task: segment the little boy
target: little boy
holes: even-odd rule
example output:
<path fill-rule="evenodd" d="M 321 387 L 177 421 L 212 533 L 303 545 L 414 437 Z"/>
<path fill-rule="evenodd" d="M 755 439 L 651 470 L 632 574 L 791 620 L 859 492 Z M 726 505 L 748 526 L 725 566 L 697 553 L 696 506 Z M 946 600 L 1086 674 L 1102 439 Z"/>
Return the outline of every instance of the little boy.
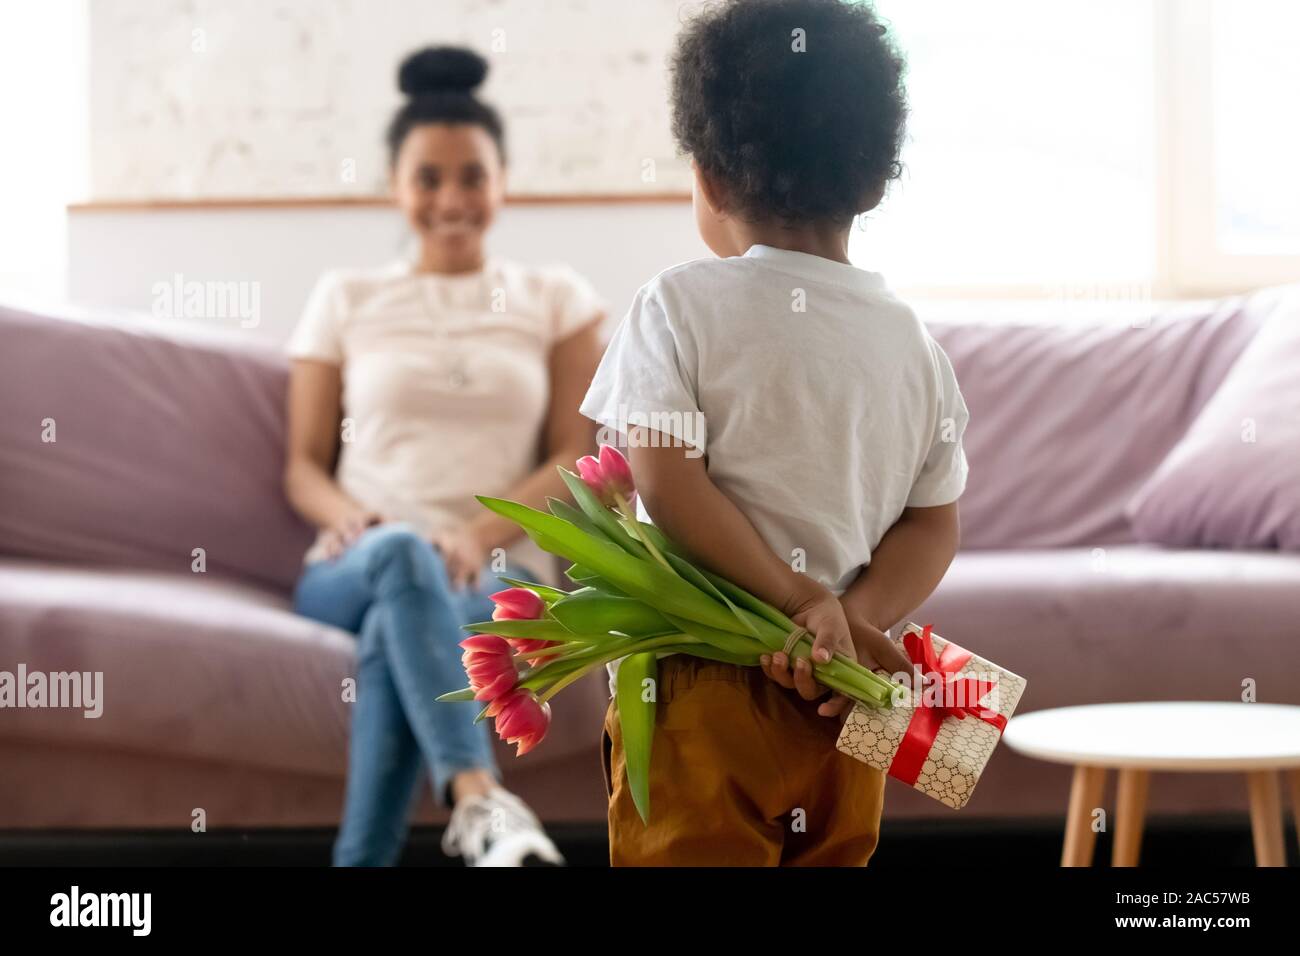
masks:
<path fill-rule="evenodd" d="M 680 36 L 672 65 L 673 134 L 693 162 L 695 214 L 701 237 L 718 257 L 669 268 L 642 287 L 610 344 L 580 411 L 611 429 L 626 430 L 633 469 L 647 515 L 701 563 L 780 608 L 815 636 L 812 654 L 820 661 L 839 650 L 892 673 L 910 672 L 910 662 L 883 634 L 924 600 L 943 577 L 958 544 L 957 502 L 968 472 L 960 441 L 968 415 L 948 360 L 909 308 L 889 292 L 880 276 L 851 266 L 846 251 L 854 216 L 876 207 L 896 172 L 905 111 L 901 61 L 870 6 L 838 0 L 733 0 L 706 8 Z M 606 714 L 604 747 L 613 865 L 865 865 L 877 845 L 885 775 L 834 749 L 849 702 L 815 683 L 808 661 L 774 653 L 759 670 L 676 655 L 660 660 L 648 826 L 638 817 L 627 786 L 614 701 Z"/>

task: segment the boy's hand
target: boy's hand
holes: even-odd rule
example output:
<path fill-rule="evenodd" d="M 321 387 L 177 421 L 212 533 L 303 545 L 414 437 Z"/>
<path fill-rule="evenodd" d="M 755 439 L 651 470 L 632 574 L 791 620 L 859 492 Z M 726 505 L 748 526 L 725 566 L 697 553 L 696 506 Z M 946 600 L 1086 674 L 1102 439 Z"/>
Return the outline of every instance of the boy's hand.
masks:
<path fill-rule="evenodd" d="M 812 655 L 815 662 L 826 663 L 835 653 L 855 658 L 856 652 L 846 615 L 839 601 L 830 590 L 809 580 L 798 595 L 794 595 L 783 610 L 798 625 L 808 630 L 813 637 Z M 797 657 L 792 668 L 788 656 L 782 650 L 761 657 L 760 664 L 765 675 L 783 687 L 794 690 L 806 700 L 814 700 L 825 695 L 828 689 L 815 680 L 809 658 Z M 833 700 L 819 706 L 819 714 L 833 717 L 844 709 L 828 710 Z"/>
<path fill-rule="evenodd" d="M 891 673 L 912 673 L 912 662 L 883 632 L 864 620 L 848 618 L 841 603 L 829 589 L 816 585 L 785 610 L 794 622 L 814 634 L 813 655 L 818 662 L 825 662 L 837 653 L 856 659 L 866 667 L 885 670 Z M 792 669 L 787 654 L 777 651 L 770 655 L 763 655 L 760 662 L 764 674 L 782 686 L 797 691 L 805 700 L 814 700 L 826 694 L 828 689 L 817 682 L 807 658 L 797 658 Z M 853 705 L 852 699 L 834 692 L 817 710 L 824 717 L 838 717 Z"/>
<path fill-rule="evenodd" d="M 850 617 L 848 622 L 858 662 L 873 670 L 884 670 L 891 675 L 911 675 L 913 671 L 912 662 L 885 633 L 865 620 Z M 853 699 L 835 693 L 830 699 L 819 707 L 819 714 L 826 716 L 838 716 L 853 706 Z"/>

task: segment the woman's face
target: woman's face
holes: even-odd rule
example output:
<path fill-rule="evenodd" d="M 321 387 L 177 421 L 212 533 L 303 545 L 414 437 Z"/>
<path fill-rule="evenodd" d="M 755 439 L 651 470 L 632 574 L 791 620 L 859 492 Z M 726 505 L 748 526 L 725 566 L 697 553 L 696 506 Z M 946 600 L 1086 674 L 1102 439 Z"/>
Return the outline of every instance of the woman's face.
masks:
<path fill-rule="evenodd" d="M 481 256 L 483 238 L 504 198 L 504 170 L 496 144 L 489 133 L 478 125 L 437 123 L 414 126 L 402 142 L 391 176 L 396 201 L 427 252 L 452 264 Z"/>

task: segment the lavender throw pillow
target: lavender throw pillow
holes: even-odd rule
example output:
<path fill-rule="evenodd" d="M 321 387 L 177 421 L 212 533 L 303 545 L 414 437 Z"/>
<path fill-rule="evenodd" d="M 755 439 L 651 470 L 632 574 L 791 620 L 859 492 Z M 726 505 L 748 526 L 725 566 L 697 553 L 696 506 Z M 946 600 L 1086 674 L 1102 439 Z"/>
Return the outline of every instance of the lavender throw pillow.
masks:
<path fill-rule="evenodd" d="M 1259 330 L 1185 434 L 1131 499 L 1126 512 L 1138 540 L 1176 547 L 1211 547 L 1300 551 L 1300 289 L 1299 285 L 1263 291 L 1253 296 L 1249 306 L 1268 312 Z"/>

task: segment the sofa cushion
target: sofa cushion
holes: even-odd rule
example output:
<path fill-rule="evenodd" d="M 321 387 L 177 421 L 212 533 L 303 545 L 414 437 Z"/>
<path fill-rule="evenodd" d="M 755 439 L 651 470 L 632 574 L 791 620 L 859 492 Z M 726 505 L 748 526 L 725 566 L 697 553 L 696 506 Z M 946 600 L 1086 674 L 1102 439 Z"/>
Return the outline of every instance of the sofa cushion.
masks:
<path fill-rule="evenodd" d="M 1066 547 L 1134 541 L 1124 509 L 1130 497 L 1178 440 L 1255 331 L 1261 311 L 1250 300 L 1235 298 L 1216 303 L 1187 304 L 1138 322 L 1079 320 L 1062 323 L 987 320 L 926 322 L 951 359 L 971 415 L 964 439 L 970 469 L 967 488 L 961 499 L 962 548 Z"/>
<path fill-rule="evenodd" d="M 235 819 L 246 825 L 330 823 L 337 792 L 306 798 L 311 778 L 342 779 L 348 715 L 338 690 L 351 669 L 352 638 L 290 614 L 282 598 L 258 589 L 191 576 L 64 567 L 0 560 L 0 670 L 103 670 L 105 710 L 98 720 L 59 710 L 0 710 L 0 752 L 49 755 L 16 765 L 37 774 L 0 799 L 0 825 L 186 825 L 193 805 L 211 809 L 210 821 Z M 1294 654 L 1300 556 L 1257 553 L 1187 552 L 1129 546 L 1092 550 L 969 552 L 959 554 L 938 592 L 911 618 L 1029 679 L 1021 711 L 1100 700 L 1205 698 L 1235 700 L 1246 677 L 1256 679 L 1260 700 L 1300 703 L 1300 655 Z M 508 784 L 554 762 L 579 789 L 586 773 L 600 797 L 599 733 L 607 698 L 603 675 L 595 674 L 567 690 L 556 702 L 551 736 L 522 760 L 496 747 Z M 999 747 L 967 811 L 981 817 L 1058 813 L 1068 786 L 1068 770 L 1029 760 Z M 1235 775 L 1222 783 L 1153 791 L 1153 811 L 1210 812 L 1235 807 L 1245 793 Z M 87 779 L 66 764 L 70 753 L 117 763 L 90 777 L 104 782 L 106 795 L 79 801 L 56 783 Z M 935 802 L 898 784 L 890 787 L 885 810 L 890 818 L 936 816 Z M 548 777 L 545 786 L 521 791 L 549 819 L 573 818 L 554 798 L 575 799 Z M 159 790 L 118 813 L 136 786 L 152 786 L 148 773 L 159 774 Z M 280 780 L 305 792 L 281 794 L 277 810 L 266 790 Z M 234 789 L 249 781 L 248 795 L 210 791 L 218 777 Z M 131 755 L 138 755 L 139 780 L 120 779 Z M 183 777 L 162 767 L 189 766 Z"/>
<path fill-rule="evenodd" d="M 30 672 L 103 672 L 102 716 L 87 719 L 79 709 L 7 709 L 0 711 L 0 738 L 89 746 L 201 761 L 215 761 L 295 772 L 338 776 L 344 773 L 350 713 L 342 695 L 343 679 L 354 676 L 355 640 L 347 633 L 292 613 L 285 598 L 271 591 L 206 575 L 99 569 L 0 559 L 0 670 L 14 674 L 20 662 Z M 556 708 L 547 741 L 523 758 L 514 758 L 513 749 L 496 742 L 498 759 L 508 772 L 515 763 L 528 768 L 584 752 L 591 754 L 593 771 L 598 774 L 597 747 L 607 696 L 603 671 L 567 690 Z"/>
<path fill-rule="evenodd" d="M 352 672 L 353 643 L 347 634 L 293 614 L 281 596 L 247 585 L 206 575 L 71 567 L 0 559 L 0 669 L 13 673 L 20 662 L 31 672 L 85 671 L 103 673 L 103 714 L 90 720 L 75 710 L 8 710 L 1 731 L 5 737 L 95 744 L 116 749 L 197 759 L 218 759 L 287 770 L 335 774 L 341 771 L 347 736 L 347 709 L 340 692 L 342 680 Z"/>
<path fill-rule="evenodd" d="M 1167 549 L 1138 544 L 1091 549 L 976 551 L 959 553 L 939 588 L 910 619 L 933 625 L 936 632 L 1025 677 L 1029 682 L 1019 710 L 1111 701 L 1200 699 L 1238 700 L 1246 678 L 1255 681 L 1259 700 L 1300 705 L 1300 555 Z"/>
<path fill-rule="evenodd" d="M 191 568 L 194 550 L 202 547 L 209 572 L 237 575 L 287 590 L 295 579 L 312 534 L 290 510 L 281 489 L 287 362 L 276 353 L 205 338 L 180 341 L 155 331 L 150 323 L 119 318 L 113 324 L 0 307 L 0 435 L 0 552 L 45 559 L 104 563 L 185 572 Z"/>
<path fill-rule="evenodd" d="M 1179 547 L 1274 548 L 1300 552 L 1300 285 L 1261 293 L 1259 301 L 1271 308 L 1267 320 L 1185 434 L 1129 502 L 1128 515 L 1139 539 Z"/>
<path fill-rule="evenodd" d="M 1295 622 L 1300 616 L 1300 556 L 1257 552 L 1174 551 L 1137 544 L 1094 549 L 970 551 L 959 554 L 937 592 L 910 618 L 1028 679 L 1017 714 L 1058 706 L 1140 700 L 1239 700 L 1249 679 L 1260 701 L 1300 704 L 1300 656 Z M 969 804 L 960 812 L 974 817 L 1057 816 L 1062 812 L 1070 786 L 1071 767 L 1034 760 L 1001 745 L 994 753 Z M 1216 814 L 1245 811 L 1246 793 L 1239 774 L 1156 775 L 1149 800 L 1151 814 Z M 901 785 L 890 785 L 886 798 L 887 818 L 932 817 L 945 809 L 923 794 Z"/>

